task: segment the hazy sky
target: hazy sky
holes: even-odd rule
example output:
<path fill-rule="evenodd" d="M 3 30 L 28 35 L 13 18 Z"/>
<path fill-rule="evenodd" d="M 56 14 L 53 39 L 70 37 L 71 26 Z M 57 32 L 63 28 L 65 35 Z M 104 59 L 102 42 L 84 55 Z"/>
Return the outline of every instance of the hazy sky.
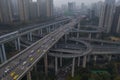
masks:
<path fill-rule="evenodd" d="M 87 4 L 88 4 L 99 1 L 105 1 L 103 0 L 54 0 L 54 5 L 57 6 L 61 6 L 61 4 L 67 4 L 68 2 L 72 2 L 73 1 L 77 3 L 77 5 L 82 3 L 83 2 Z"/>

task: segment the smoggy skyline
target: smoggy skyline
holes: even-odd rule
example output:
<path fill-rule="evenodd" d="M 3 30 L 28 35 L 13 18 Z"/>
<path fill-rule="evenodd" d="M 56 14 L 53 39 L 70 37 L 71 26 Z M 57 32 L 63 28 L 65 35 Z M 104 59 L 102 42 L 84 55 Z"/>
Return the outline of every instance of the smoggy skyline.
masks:
<path fill-rule="evenodd" d="M 82 3 L 89 4 L 100 1 L 105 1 L 103 0 L 54 0 L 54 5 L 59 7 L 60 6 L 63 4 L 67 4 L 69 2 L 73 2 L 73 1 L 77 3 L 77 5 L 81 4 Z"/>

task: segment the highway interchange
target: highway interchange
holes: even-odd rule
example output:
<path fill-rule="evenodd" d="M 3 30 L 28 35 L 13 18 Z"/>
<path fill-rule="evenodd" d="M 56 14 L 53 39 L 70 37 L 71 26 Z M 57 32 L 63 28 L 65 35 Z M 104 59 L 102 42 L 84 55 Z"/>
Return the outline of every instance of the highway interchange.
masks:
<path fill-rule="evenodd" d="M 3 80 L 17 80 L 22 78 L 28 70 L 29 71 L 34 65 L 35 64 L 40 60 L 40 59 L 54 44 L 63 36 L 64 36 L 65 33 L 74 27 L 75 24 L 76 26 L 76 20 L 72 20 L 70 23 L 59 28 L 47 35 L 38 41 L 33 44 L 29 47 L 21 52 L 13 58 L 10 60 L 6 62 L 0 66 L 0 73 L 3 73 L 0 75 L 0 79 Z"/>
<path fill-rule="evenodd" d="M 48 54 L 55 57 L 72 58 L 79 57 L 87 55 L 90 53 L 93 54 L 119 54 L 119 50 L 118 46 L 114 47 L 111 46 L 101 47 L 100 46 L 96 47 L 96 45 L 92 45 L 85 41 L 97 42 L 111 44 L 119 45 L 119 43 L 117 42 L 113 42 L 102 40 L 93 39 L 85 38 L 72 38 L 68 39 L 68 40 L 77 42 L 83 45 L 82 49 L 81 47 L 80 49 L 79 46 L 67 44 L 63 44 L 64 48 L 60 49 L 62 48 L 52 48 L 66 33 L 73 32 L 78 32 L 95 33 L 99 33 L 103 31 L 103 30 L 100 29 L 96 31 L 79 30 L 75 30 L 74 27 L 77 23 L 78 25 L 78 21 L 73 19 L 69 23 L 64 25 L 65 26 L 61 26 L 48 34 L 41 39 L 32 44 L 24 50 L 20 52 L 20 53 L 16 55 L 12 58 L 1 65 L 0 66 L 0 80 L 19 80 L 30 71 L 31 71 L 33 67 L 45 54 L 50 53 Z M 49 50 L 58 52 L 59 53 L 54 53 L 48 52 Z M 71 53 L 69 54 L 60 54 L 61 52 L 64 53 Z M 35 28 L 36 31 L 39 28 Z M 6 39 L 6 41 L 8 40 L 10 39 Z M 72 50 L 75 48 L 76 50 Z M 16 38 L 18 36 L 17 34 Z M 111 49 L 111 51 L 108 50 Z M 9 37 L 12 38 L 14 37 Z M 26 33 L 28 33 L 27 31 Z M 69 49 L 73 49 L 71 50 Z M 23 36 L 23 33 L 22 34 Z M 68 47 L 65 47 L 66 46 Z"/>

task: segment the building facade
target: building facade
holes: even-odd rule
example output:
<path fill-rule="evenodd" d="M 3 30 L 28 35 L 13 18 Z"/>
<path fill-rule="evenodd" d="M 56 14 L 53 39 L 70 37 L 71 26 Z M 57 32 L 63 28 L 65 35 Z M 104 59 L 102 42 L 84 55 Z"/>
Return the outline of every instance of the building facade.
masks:
<path fill-rule="evenodd" d="M 104 27 L 106 33 L 110 33 L 112 28 L 113 17 L 115 10 L 115 0 L 105 0 L 105 3 L 103 5 L 100 17 L 99 23 L 99 27 Z"/>
<path fill-rule="evenodd" d="M 28 22 L 32 20 L 39 19 L 43 18 L 41 17 L 46 17 L 48 18 L 53 16 L 53 0 L 0 0 L 0 23 L 15 23 L 15 21 L 24 22 Z"/>

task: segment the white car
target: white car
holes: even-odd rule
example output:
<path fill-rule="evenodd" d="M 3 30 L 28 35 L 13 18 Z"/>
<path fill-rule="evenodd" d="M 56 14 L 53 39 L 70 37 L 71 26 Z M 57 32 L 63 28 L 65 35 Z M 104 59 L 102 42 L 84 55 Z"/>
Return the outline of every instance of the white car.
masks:
<path fill-rule="evenodd" d="M 46 50 L 43 50 L 44 53 Z"/>
<path fill-rule="evenodd" d="M 25 65 L 27 62 L 25 60 L 22 65 Z"/>
<path fill-rule="evenodd" d="M 11 67 L 8 66 L 6 67 L 4 72 L 7 73 L 10 69 L 9 68 Z"/>
<path fill-rule="evenodd" d="M 33 50 L 30 52 L 33 53 L 35 51 Z"/>

